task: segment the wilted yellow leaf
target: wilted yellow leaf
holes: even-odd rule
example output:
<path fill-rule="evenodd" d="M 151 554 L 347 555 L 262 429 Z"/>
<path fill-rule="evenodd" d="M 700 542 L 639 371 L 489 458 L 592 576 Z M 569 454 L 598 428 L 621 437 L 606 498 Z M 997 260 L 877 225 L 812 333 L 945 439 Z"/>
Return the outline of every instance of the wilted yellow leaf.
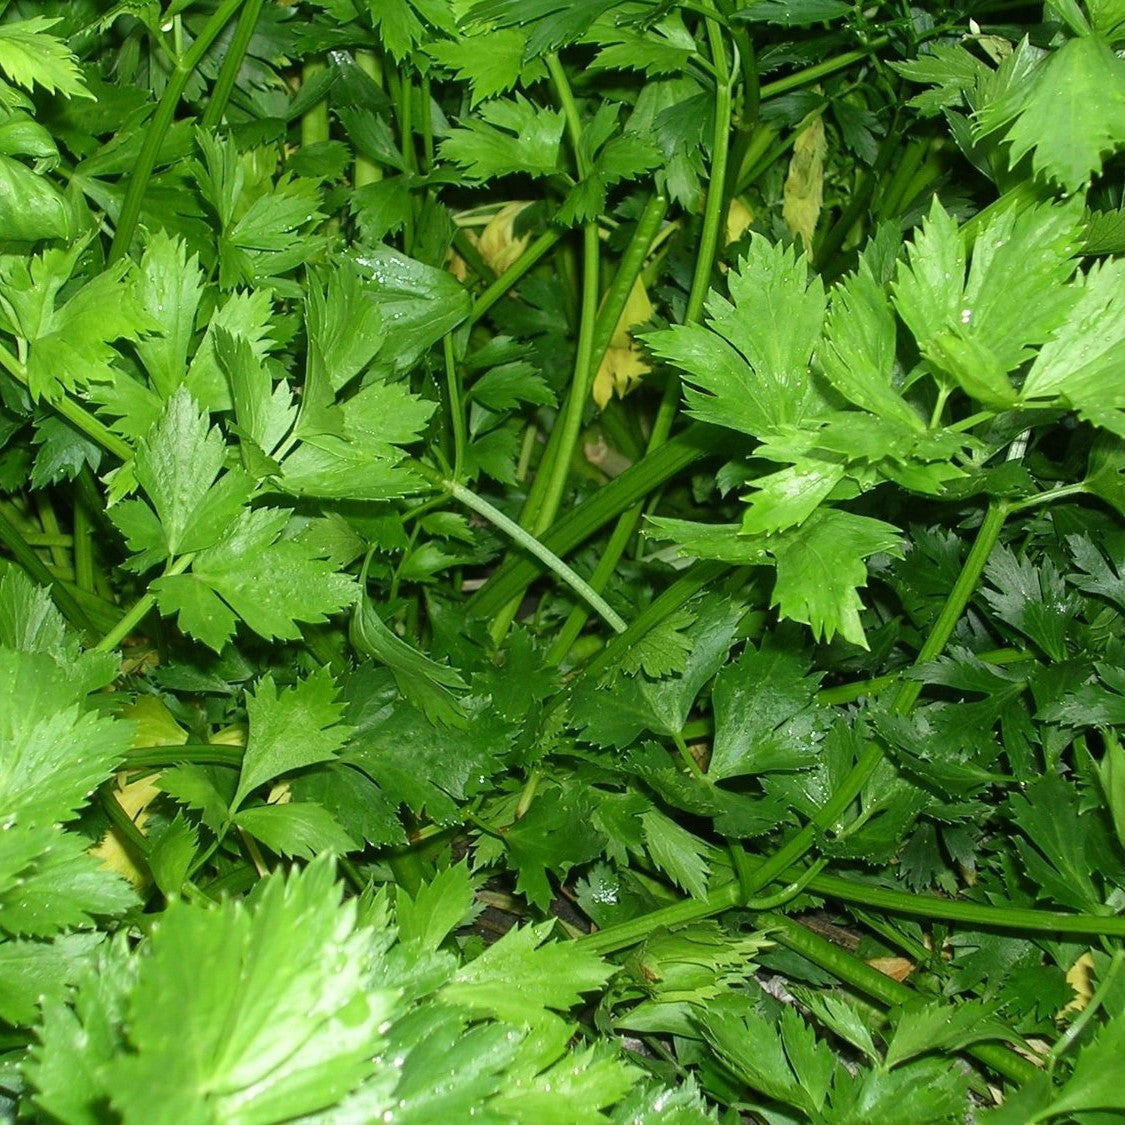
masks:
<path fill-rule="evenodd" d="M 188 740 L 187 732 L 179 725 L 163 702 L 155 696 L 145 696 L 122 710 L 121 717 L 132 721 L 136 726 L 131 745 L 134 749 L 165 745 L 182 745 Z M 149 877 L 147 869 L 138 864 L 137 859 L 116 830 L 110 828 L 89 852 L 106 866 L 138 887 L 145 885 Z M 147 775 L 130 780 L 131 773 L 124 771 L 117 775 L 115 795 L 120 805 L 140 830 L 148 819 L 148 807 L 160 791 L 157 784 L 160 775 Z"/>
<path fill-rule="evenodd" d="M 1056 1018 L 1062 1018 L 1067 1012 L 1080 1012 L 1087 1006 L 1093 995 L 1094 961 L 1090 952 L 1086 952 L 1079 957 L 1066 973 L 1066 980 L 1075 993 L 1074 998 L 1056 1014 Z"/>
<path fill-rule="evenodd" d="M 868 959 L 867 964 L 887 976 L 902 983 L 915 970 L 916 966 L 912 961 L 904 958 L 891 956 Z"/>
<path fill-rule="evenodd" d="M 526 248 L 530 240 L 530 233 L 515 237 L 514 226 L 520 214 L 532 204 L 528 202 L 511 202 L 502 207 L 486 225 L 475 240 L 482 257 L 489 266 L 499 274 L 509 267 Z"/>
<path fill-rule="evenodd" d="M 604 408 L 615 392 L 622 397 L 638 384 L 651 368 L 641 349 L 630 334 L 631 330 L 646 323 L 652 318 L 653 308 L 642 280 L 639 276 L 635 282 L 617 323 L 608 348 L 600 363 L 593 385 L 593 397 L 599 408 Z"/>
<path fill-rule="evenodd" d="M 825 131 L 822 119 L 818 117 L 799 133 L 796 139 L 783 194 L 783 218 L 790 231 L 801 239 L 806 254 L 811 255 L 812 240 L 823 202 L 824 164 L 826 149 Z"/>
<path fill-rule="evenodd" d="M 754 214 L 741 198 L 735 196 L 730 202 L 726 216 L 725 229 L 725 243 L 728 245 L 738 240 L 754 222 Z"/>

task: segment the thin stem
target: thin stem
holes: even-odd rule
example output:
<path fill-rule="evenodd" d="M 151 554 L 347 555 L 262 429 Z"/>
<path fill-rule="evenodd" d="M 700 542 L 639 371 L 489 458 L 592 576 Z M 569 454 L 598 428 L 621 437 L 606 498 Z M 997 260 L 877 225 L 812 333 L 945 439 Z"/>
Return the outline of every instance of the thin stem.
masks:
<path fill-rule="evenodd" d="M 699 249 L 684 318 L 686 324 L 696 323 L 701 317 L 715 261 L 727 201 L 724 188 L 726 180 L 731 126 L 732 96 L 728 63 L 719 25 L 713 18 L 706 21 L 710 48 L 716 72 L 715 121 L 712 143 L 712 160 Z M 608 583 L 632 537 L 643 511 L 643 505 L 639 504 L 621 516 L 600 558 L 590 583 L 599 591 Z M 679 379 L 670 372 L 646 451 L 651 454 L 667 442 L 679 403 Z M 587 617 L 581 607 L 574 607 L 547 657 L 555 664 L 563 659 L 584 627 Z M 622 299 L 622 308 L 632 285 L 631 281 Z M 617 323 L 614 317 L 609 330 Z"/>
<path fill-rule="evenodd" d="M 484 517 L 506 534 L 519 546 L 537 558 L 590 605 L 615 632 L 624 633 L 628 627 L 624 621 L 587 582 L 541 542 L 518 524 L 481 497 L 462 485 L 452 480 L 439 480 L 439 485 L 458 501 Z"/>
<path fill-rule="evenodd" d="M 448 403 L 453 440 L 453 478 L 461 481 L 465 453 L 467 446 L 467 427 L 460 378 L 455 359 L 452 334 L 448 333 L 443 336 L 442 341 Z"/>
<path fill-rule="evenodd" d="M 1022 500 L 1009 502 L 1009 511 L 1013 513 L 1022 511 L 1048 504 L 1067 497 L 1086 494 L 1089 490 L 1085 482 L 1077 483 L 1048 490 Z"/>
<path fill-rule="evenodd" d="M 214 129 L 220 124 L 256 27 L 264 0 L 246 0 L 246 4 L 241 14 L 234 34 L 224 56 L 222 65 L 201 120 L 201 127 L 206 130 Z"/>
<path fill-rule="evenodd" d="M 146 592 L 120 620 L 94 647 L 93 652 L 112 652 L 128 636 L 154 607 L 156 603 L 155 595 Z M 183 573 L 190 565 L 194 555 L 186 554 L 173 562 L 164 572 L 164 576 L 173 576 Z"/>
<path fill-rule="evenodd" d="M 552 227 L 535 239 L 511 265 L 476 298 L 469 320 L 475 324 L 500 299 L 509 292 L 530 269 L 557 244 L 566 232 L 563 227 Z"/>
<path fill-rule="evenodd" d="M 127 254 L 140 215 L 144 196 L 162 144 L 172 123 L 185 87 L 193 72 L 228 22 L 246 0 L 223 0 L 202 29 L 189 50 L 177 61 L 152 119 L 146 129 L 145 136 L 131 174 L 107 259 L 110 264 Z"/>
<path fill-rule="evenodd" d="M 114 829 L 143 857 L 147 858 L 152 853 L 152 845 L 130 817 L 119 801 L 114 790 L 112 780 L 102 784 L 98 790 L 99 801 Z"/>
<path fill-rule="evenodd" d="M 929 663 L 941 653 L 974 593 L 988 559 L 996 545 L 1010 509 L 1006 502 L 994 502 L 988 509 L 964 564 L 940 613 L 914 662 L 914 667 Z M 923 687 L 922 680 L 910 680 L 903 683 L 892 705 L 894 714 L 905 715 L 911 710 Z"/>
<path fill-rule="evenodd" d="M 1115 984 L 1117 978 L 1125 964 L 1125 950 L 1118 949 L 1113 955 L 1109 967 L 1094 994 L 1083 1009 L 1052 1047 L 1048 1054 L 1052 1068 L 1082 1033 L 1094 1015 L 1101 1007 L 1106 997 Z"/>
<path fill-rule="evenodd" d="M 843 69 L 875 53 L 890 41 L 889 36 L 881 36 L 863 48 L 846 52 L 809 67 L 804 68 L 787 77 L 763 84 L 760 88 L 760 97 L 763 101 L 779 96 L 792 90 L 811 84 L 828 75 Z"/>
<path fill-rule="evenodd" d="M 93 593 L 96 589 L 93 550 L 93 526 L 83 498 L 81 494 L 75 497 L 73 505 L 73 526 L 72 547 L 76 580 L 76 585 L 82 590 Z"/>

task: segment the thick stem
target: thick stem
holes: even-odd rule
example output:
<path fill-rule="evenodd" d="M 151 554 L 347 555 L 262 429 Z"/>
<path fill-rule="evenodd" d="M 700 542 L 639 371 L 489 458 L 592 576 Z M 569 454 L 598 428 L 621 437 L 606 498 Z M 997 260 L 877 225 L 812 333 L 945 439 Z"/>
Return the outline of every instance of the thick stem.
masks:
<path fill-rule="evenodd" d="M 220 124 L 239 72 L 255 30 L 264 0 L 247 0 L 233 37 L 226 53 L 201 121 L 202 128 L 209 130 Z"/>
<path fill-rule="evenodd" d="M 809 930 L 793 919 L 782 914 L 762 915 L 757 921 L 777 941 L 828 971 L 841 980 L 889 1007 L 904 1004 L 918 997 L 915 990 L 892 979 Z M 975 1045 L 966 1049 L 968 1054 L 1011 1081 L 1019 1083 L 1026 1082 L 1041 1072 L 1037 1067 L 1006 1047 L 991 1043 Z"/>
<path fill-rule="evenodd" d="M 198 65 L 228 22 L 246 0 L 224 0 L 209 19 L 190 48 L 175 65 L 152 119 L 146 129 L 144 139 L 130 178 L 108 255 L 109 264 L 127 254 L 140 215 L 144 196 L 162 144 L 171 125 L 187 82 Z"/>
<path fill-rule="evenodd" d="M 0 511 L 0 541 L 8 550 L 22 569 L 37 583 L 48 589 L 59 610 L 71 625 L 90 636 L 95 636 L 96 632 L 86 613 L 60 579 L 55 578 L 33 549 L 26 543 L 18 529 Z"/>

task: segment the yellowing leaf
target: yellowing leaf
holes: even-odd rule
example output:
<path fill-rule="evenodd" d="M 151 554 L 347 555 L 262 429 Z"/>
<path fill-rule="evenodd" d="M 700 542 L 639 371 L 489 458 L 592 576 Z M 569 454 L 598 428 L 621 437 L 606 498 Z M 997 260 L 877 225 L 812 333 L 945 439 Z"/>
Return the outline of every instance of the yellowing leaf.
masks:
<path fill-rule="evenodd" d="M 733 197 L 727 211 L 725 226 L 725 243 L 728 245 L 738 240 L 752 224 L 755 217 L 752 211 L 740 197 Z"/>
<path fill-rule="evenodd" d="M 505 204 L 486 225 L 476 240 L 477 247 L 486 263 L 499 274 L 509 267 L 520 255 L 528 244 L 531 235 L 525 234 L 517 237 L 514 232 L 515 223 L 521 213 L 532 204 L 519 201 Z"/>
<path fill-rule="evenodd" d="M 806 254 L 811 254 L 812 237 L 819 217 L 823 201 L 824 161 L 826 153 L 825 131 L 822 119 L 818 117 L 803 129 L 797 136 L 783 193 L 783 218 L 790 231 L 801 239 Z"/>
<path fill-rule="evenodd" d="M 150 876 L 147 868 L 139 864 L 135 856 L 116 829 L 110 828 L 98 844 L 89 849 L 89 854 L 102 862 L 103 866 L 124 878 L 135 887 L 142 887 L 148 883 Z M 129 782 L 127 773 L 118 774 L 115 795 L 120 805 L 138 828 L 142 829 L 148 818 L 147 807 L 160 791 L 156 784 L 159 775 L 148 774 Z"/>
<path fill-rule="evenodd" d="M 1060 1019 L 1070 1012 L 1080 1012 L 1086 1008 L 1093 995 L 1094 961 L 1090 952 L 1084 952 L 1066 972 L 1066 980 L 1074 992 L 1074 998 L 1055 1015 Z"/>
<path fill-rule="evenodd" d="M 652 318 L 653 308 L 642 280 L 638 277 L 635 282 L 617 323 L 608 348 L 600 363 L 593 385 L 593 397 L 599 408 L 605 408 L 615 391 L 621 398 L 640 382 L 644 375 L 651 371 L 651 365 L 630 334 L 632 330 L 646 323 Z"/>

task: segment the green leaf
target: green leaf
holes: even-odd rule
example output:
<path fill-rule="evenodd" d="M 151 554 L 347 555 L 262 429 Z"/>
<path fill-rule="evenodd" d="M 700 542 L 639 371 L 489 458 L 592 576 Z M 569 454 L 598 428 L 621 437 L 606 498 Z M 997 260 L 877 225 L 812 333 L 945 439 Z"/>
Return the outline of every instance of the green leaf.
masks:
<path fill-rule="evenodd" d="M 147 861 L 155 882 L 163 894 L 168 898 L 180 894 L 187 879 L 198 848 L 198 833 L 195 827 L 183 817 L 180 812 L 155 840 Z"/>
<path fill-rule="evenodd" d="M 59 302 L 59 295 L 71 277 L 84 246 L 80 241 L 68 250 L 50 249 L 30 260 L 6 256 L 0 260 L 0 293 L 9 303 L 17 334 L 23 336 L 29 343 L 26 365 L 28 382 L 33 397 L 56 401 L 64 392 L 99 383 L 110 384 L 120 376 L 115 366 L 119 356 L 111 342 L 121 338 L 135 340 L 154 327 L 138 301 L 133 264 L 124 258 L 76 288 L 68 288 L 65 301 Z"/>
<path fill-rule="evenodd" d="M 169 398 L 184 380 L 188 357 L 195 330 L 195 319 L 204 291 L 203 276 L 197 253 L 189 256 L 184 242 L 159 231 L 149 237 L 138 268 L 137 293 L 143 310 L 157 330 L 139 339 L 135 346 L 154 389 L 163 398 Z"/>
<path fill-rule="evenodd" d="M 1067 655 L 1067 636 L 1080 607 L 1078 599 L 1068 591 L 1061 575 L 1048 559 L 1038 563 L 1027 556 L 1019 560 L 1008 547 L 1000 545 L 993 552 L 985 569 L 985 575 L 992 588 L 984 590 L 984 596 L 999 619 L 1010 625 L 1032 641 L 1053 661 L 1063 661 Z"/>
<path fill-rule="evenodd" d="M 44 1002 L 61 1002 L 83 966 L 91 961 L 97 947 L 105 938 L 100 933 L 75 933 L 57 936 L 53 941 L 12 940 L 0 943 L 0 1017 L 13 1026 L 30 1025 L 36 1021 L 40 1005 Z"/>
<path fill-rule="evenodd" d="M 924 423 L 915 410 L 901 396 L 894 383 L 896 339 L 894 314 L 884 291 L 866 271 L 851 275 L 832 291 L 831 305 L 827 321 L 827 342 L 820 356 L 825 373 L 835 389 L 851 402 L 884 418 L 898 422 L 916 431 L 922 429 Z"/>
<path fill-rule="evenodd" d="M 468 291 L 449 273 L 386 247 L 355 257 L 366 296 L 373 299 L 385 324 L 394 326 L 375 358 L 377 367 L 397 374 L 408 370 L 428 348 L 469 316 L 471 305 Z M 340 331 L 347 331 L 346 321 Z"/>
<path fill-rule="evenodd" d="M 255 806 L 243 809 L 234 815 L 232 822 L 271 849 L 281 855 L 310 859 L 322 854 L 344 854 L 356 850 L 358 845 L 332 815 L 319 804 L 290 803 Z"/>
<path fill-rule="evenodd" d="M 0 817 L 5 825 L 46 826 L 71 820 L 86 803 L 90 792 L 112 774 L 129 746 L 132 726 L 78 707 L 85 686 L 44 653 L 18 652 L 0 647 L 0 746 L 5 747 L 0 763 Z"/>
<path fill-rule="evenodd" d="M 728 1003 L 719 1002 L 697 1017 L 700 1029 L 721 1060 L 754 1089 L 812 1116 L 819 1114 L 824 1104 L 835 1063 L 835 1055 L 825 1044 L 817 1042 L 812 1032 L 792 1007 L 783 1008 L 779 1026 L 775 1028 L 746 1002 L 732 997 Z"/>
<path fill-rule="evenodd" d="M 388 296 L 363 285 L 360 266 L 346 258 L 336 262 L 323 289 L 318 285 L 310 286 L 307 296 L 307 327 L 311 346 L 316 348 L 316 358 L 323 366 L 330 385 L 337 392 L 370 363 L 386 339 L 385 323 L 382 309 L 388 302 Z"/>
<path fill-rule="evenodd" d="M 161 577 L 151 584 L 162 608 L 188 613 L 184 628 L 199 629 L 195 635 L 217 649 L 225 638 L 222 633 L 233 621 L 222 608 L 196 590 L 187 591 L 188 584 L 201 584 L 219 597 L 250 628 L 266 638 L 296 639 L 300 634 L 297 622 L 318 623 L 351 604 L 355 596 L 355 581 L 315 555 L 313 548 L 293 538 L 280 538 L 291 518 L 287 510 L 263 508 L 244 511 L 218 544 L 196 555 L 189 575 Z"/>
<path fill-rule="evenodd" d="M 1020 396 L 1030 404 L 1040 399 L 1059 397 L 1093 425 L 1106 427 L 1119 437 L 1125 437 L 1125 391 L 1118 376 L 1125 349 L 1125 300 L 1121 297 L 1125 284 L 1125 261 L 1110 260 L 1091 267 L 1079 290 L 1079 297 L 1065 322 L 1041 350 L 1030 370 Z"/>
<path fill-rule="evenodd" d="M 353 610 L 348 636 L 358 652 L 384 664 L 390 669 L 403 696 L 420 709 L 431 721 L 442 725 L 461 726 L 465 725 L 465 713 L 454 691 L 466 691 L 468 686 L 456 670 L 433 661 L 392 632 L 366 597 L 361 597 Z"/>
<path fill-rule="evenodd" d="M 995 1018 L 995 1006 L 982 1001 L 964 1001 L 952 1006 L 946 1001 L 926 1001 L 918 1000 L 900 1009 L 897 1015 L 894 1032 L 886 1049 L 885 1066 L 889 1069 L 900 1065 L 907 1060 L 931 1052 L 958 1051 L 974 1043 L 999 1039 L 1017 1043 L 1019 1037 Z"/>
<path fill-rule="evenodd" d="M 716 726 L 707 775 L 714 780 L 778 770 L 801 769 L 811 764 L 822 723 L 814 701 L 820 677 L 809 675 L 810 664 L 808 658 L 780 640 L 765 639 L 758 650 L 749 643 L 737 664 L 729 664 L 717 676 L 711 697 Z"/>
<path fill-rule="evenodd" d="M 395 916 L 401 942 L 416 943 L 423 949 L 436 950 L 453 930 L 472 921 L 479 910 L 475 903 L 475 890 L 466 862 L 441 870 L 412 896 L 400 885 L 395 891 Z"/>
<path fill-rule="evenodd" d="M 1078 192 L 1101 169 L 1103 160 L 1125 144 L 1125 64 L 1101 35 L 1093 34 L 1068 40 L 1047 54 L 1039 65 L 996 100 L 982 107 L 977 117 L 976 136 L 985 137 L 1005 129 L 1013 164 L 1031 151 L 1033 170 L 1061 185 L 1068 192 Z"/>
<path fill-rule="evenodd" d="M 236 793 L 231 808 L 238 808 L 249 793 L 267 781 L 310 765 L 334 758 L 349 736 L 350 728 L 342 723 L 344 705 L 336 701 L 336 685 L 328 668 L 324 667 L 279 693 L 270 674 L 262 678 L 253 694 L 247 693 L 246 700 L 249 734 Z"/>
<path fill-rule="evenodd" d="M 487 701 L 469 696 L 462 700 L 468 721 L 464 727 L 435 727 L 423 714 L 408 705 L 388 706 L 396 691 L 380 693 L 379 672 L 369 666 L 360 670 L 349 684 L 349 721 L 357 728 L 344 757 L 374 780 L 394 804 L 403 803 L 418 815 L 424 810 L 438 823 L 451 823 L 459 814 L 456 802 L 483 788 L 500 767 L 510 748 L 514 732 L 508 723 L 493 712 Z M 373 692 L 366 700 L 355 697 L 360 690 Z"/>
<path fill-rule="evenodd" d="M 789 27 L 828 22 L 848 14 L 851 10 L 842 0 L 757 0 L 749 6 L 738 11 L 736 18 L 750 22 L 764 22 Z"/>
<path fill-rule="evenodd" d="M 87 90 L 76 61 L 64 41 L 51 34 L 49 29 L 59 23 L 61 17 L 34 16 L 27 19 L 8 22 L 0 26 L 0 70 L 15 83 L 29 90 L 37 85 L 49 93 L 56 92 L 66 97 L 93 98 L 92 94 Z"/>
<path fill-rule="evenodd" d="M 552 789 L 538 795 L 528 811 L 505 831 L 505 844 L 512 863 L 519 871 L 516 889 L 538 908 L 547 912 L 555 895 L 546 873 L 554 873 L 561 883 L 573 867 L 586 863 L 601 854 L 608 840 L 597 822 L 597 799 L 584 787 L 570 786 L 562 790 Z M 575 823 L 587 824 L 587 830 L 577 838 L 573 830 Z"/>
<path fill-rule="evenodd" d="M 1078 810 L 1076 794 L 1058 777 L 1043 777 L 1026 788 L 1026 794 L 1013 794 L 1008 798 L 1013 817 L 1028 839 L 1017 839 L 1017 845 L 1030 879 L 1055 901 L 1081 911 L 1102 910 L 1102 897 L 1093 882 L 1099 866 L 1091 862 L 1092 848 L 1096 847 L 1095 828 L 1102 826 L 1093 813 Z"/>
<path fill-rule="evenodd" d="M 862 605 L 856 589 L 866 585 L 868 571 L 863 561 L 877 552 L 901 558 L 903 548 L 896 528 L 882 521 L 837 510 L 821 508 L 802 525 L 766 541 L 766 547 L 773 554 L 778 571 L 771 601 L 783 618 L 808 624 L 815 638 L 829 640 L 838 632 L 848 641 L 865 648 L 867 644 L 859 616 Z"/>
<path fill-rule="evenodd" d="M 535 106 L 519 94 L 512 99 L 496 99 L 479 107 L 477 118 L 463 118 L 460 126 L 451 130 L 438 147 L 441 158 L 460 165 L 471 179 L 481 181 L 518 172 L 537 177 L 552 175 L 559 170 L 560 149 L 564 120 L 561 112 Z"/>
<path fill-rule="evenodd" d="M 689 413 L 700 420 L 731 428 L 762 437 L 815 414 L 824 405 L 808 373 L 812 352 L 819 339 L 826 306 L 824 288 L 818 276 L 810 279 L 805 258 L 797 259 L 793 248 L 786 249 L 755 235 L 747 257 L 727 277 L 733 304 L 712 293 L 707 302 L 707 326 L 680 326 L 643 335 L 645 341 L 657 355 L 683 370 L 688 385 L 685 394 Z"/>
<path fill-rule="evenodd" d="M 97 916 L 116 916 L 136 905 L 136 895 L 125 881 L 101 866 L 100 862 L 87 853 L 88 841 L 78 834 L 51 827 L 21 827 L 17 825 L 0 837 L 0 930 L 15 936 L 47 937 L 67 929 L 88 927 Z"/>
<path fill-rule="evenodd" d="M 706 897 L 711 869 L 708 861 L 712 849 L 696 836 L 656 809 L 651 809 L 642 814 L 644 842 L 657 868 L 667 874 L 675 884 L 695 898 Z"/>
<path fill-rule="evenodd" d="M 491 29 L 480 35 L 462 35 L 458 41 L 442 40 L 425 44 L 424 51 L 443 67 L 455 71 L 457 80 L 470 83 L 470 108 L 475 107 L 484 100 L 506 92 L 518 83 L 527 85 L 544 75 L 545 69 L 539 61 L 525 62 L 526 34 L 517 27 Z"/>
<path fill-rule="evenodd" d="M 577 1004 L 585 993 L 601 987 L 617 969 L 596 955 L 569 942 L 547 941 L 553 922 L 515 927 L 471 961 L 459 968 L 449 983 L 441 989 L 440 995 L 445 1001 L 519 1024 L 536 1024 L 548 1009 L 565 1012 Z"/>
<path fill-rule="evenodd" d="M 1125 1048 L 1125 1017 L 1119 1014 L 1100 1029 L 1096 1038 L 1082 1049 L 1077 1058 L 1074 1071 L 1059 1095 L 1050 1105 L 1050 1116 L 1054 1117 L 1084 1111 L 1125 1109 L 1125 1092 L 1119 1079 L 1119 1063 Z"/>
<path fill-rule="evenodd" d="M 214 546 L 230 527 L 250 496 L 251 484 L 246 474 L 236 468 L 225 471 L 226 445 L 218 428 L 211 428 L 189 392 L 181 386 L 167 402 L 159 420 L 138 446 L 134 460 L 134 474 L 152 505 L 139 500 L 126 501 L 113 509 L 110 515 L 125 534 L 131 550 L 137 554 L 132 564 L 141 571 L 164 559 Z"/>
<path fill-rule="evenodd" d="M 369 937 L 355 928 L 354 909 L 340 908 L 340 892 L 328 863 L 319 861 L 286 880 L 276 876 L 266 881 L 252 908 L 235 901 L 207 909 L 173 900 L 143 950 L 128 1004 L 128 1050 L 104 1068 L 104 1090 L 126 1119 L 144 1119 L 158 1125 L 194 1120 L 274 1121 L 327 1109 L 371 1072 L 381 1024 L 392 1006 L 391 993 L 370 988 L 367 968 Z M 165 1002 L 169 994 L 179 998 L 173 1007 Z"/>
<path fill-rule="evenodd" d="M 71 240 L 78 230 L 74 209 L 63 194 L 50 180 L 8 156 L 0 155 L 0 227 L 7 241 L 32 243 L 48 239 Z"/>

